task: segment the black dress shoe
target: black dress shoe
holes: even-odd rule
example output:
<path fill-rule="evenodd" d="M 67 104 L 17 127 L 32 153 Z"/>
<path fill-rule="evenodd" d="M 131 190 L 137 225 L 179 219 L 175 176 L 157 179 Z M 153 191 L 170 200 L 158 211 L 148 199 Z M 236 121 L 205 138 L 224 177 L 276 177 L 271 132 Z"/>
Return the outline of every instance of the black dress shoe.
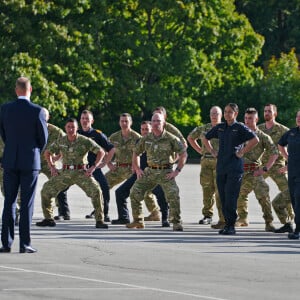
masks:
<path fill-rule="evenodd" d="M 21 247 L 20 249 L 20 253 L 36 253 L 37 251 L 37 250 L 30 246 L 24 246 L 26 247 Z"/>
<path fill-rule="evenodd" d="M 170 227 L 170 224 L 168 220 L 163 220 L 162 223 L 162 227 Z"/>
<path fill-rule="evenodd" d="M 289 239 L 299 239 L 299 232 L 295 231 L 296 232 L 289 233 L 288 236 Z"/>
<path fill-rule="evenodd" d="M 130 220 L 128 219 L 115 219 L 111 221 L 111 224 L 114 225 L 124 225 L 130 223 Z"/>
<path fill-rule="evenodd" d="M 224 235 L 235 235 L 236 233 L 234 226 L 225 226 L 223 230 L 222 228 L 219 232 L 219 234 Z"/>
<path fill-rule="evenodd" d="M 109 215 L 105 215 L 104 218 L 104 222 L 110 222 L 111 221 Z"/>
<path fill-rule="evenodd" d="M 11 248 L 7 247 L 1 247 L 0 249 L 0 253 L 10 253 L 11 252 Z"/>
<path fill-rule="evenodd" d="M 43 227 L 55 227 L 56 225 L 55 221 L 52 219 L 45 219 L 39 222 L 36 222 L 36 226 Z"/>
<path fill-rule="evenodd" d="M 204 218 L 199 221 L 199 224 L 204 225 L 206 225 L 211 224 L 212 220 L 212 218 L 210 217 L 205 216 Z"/>
<path fill-rule="evenodd" d="M 85 216 L 86 219 L 90 219 L 94 218 L 95 211 L 94 209 L 91 213 Z"/>
<path fill-rule="evenodd" d="M 291 223 L 287 223 L 285 224 L 281 227 L 277 229 L 274 230 L 275 233 L 284 233 L 288 232 L 289 233 L 293 233 L 293 227 Z"/>
<path fill-rule="evenodd" d="M 108 225 L 101 221 L 97 221 L 96 224 L 95 228 L 96 227 L 97 228 L 108 229 Z"/>

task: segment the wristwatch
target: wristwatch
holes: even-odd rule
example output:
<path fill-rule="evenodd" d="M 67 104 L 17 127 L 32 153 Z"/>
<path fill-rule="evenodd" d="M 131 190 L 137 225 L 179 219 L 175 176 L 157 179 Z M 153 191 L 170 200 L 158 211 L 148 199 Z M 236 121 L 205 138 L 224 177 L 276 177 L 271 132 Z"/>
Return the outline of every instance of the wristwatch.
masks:
<path fill-rule="evenodd" d="M 262 169 L 264 172 L 268 172 L 268 168 L 265 166 L 264 165 Z"/>

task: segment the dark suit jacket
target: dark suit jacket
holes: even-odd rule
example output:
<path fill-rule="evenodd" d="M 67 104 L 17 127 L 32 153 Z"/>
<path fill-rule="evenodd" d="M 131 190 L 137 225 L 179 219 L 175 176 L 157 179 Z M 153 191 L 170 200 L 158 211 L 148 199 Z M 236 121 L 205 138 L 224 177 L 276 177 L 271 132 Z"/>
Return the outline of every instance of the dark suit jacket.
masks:
<path fill-rule="evenodd" d="M 47 123 L 45 119 L 45 115 L 41 107 L 25 99 L 18 99 L 16 100 L 2 105 L 0 113 L 0 133 L 5 144 L 2 160 L 2 166 L 4 169 L 27 170 L 40 170 L 41 168 L 40 154 L 46 145 L 48 136 Z"/>

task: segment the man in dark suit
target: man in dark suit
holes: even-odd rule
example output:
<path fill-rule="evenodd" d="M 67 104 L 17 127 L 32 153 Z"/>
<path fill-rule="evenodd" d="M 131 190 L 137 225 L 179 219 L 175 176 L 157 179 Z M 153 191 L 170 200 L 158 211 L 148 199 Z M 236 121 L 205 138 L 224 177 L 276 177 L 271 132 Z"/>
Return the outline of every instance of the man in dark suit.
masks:
<path fill-rule="evenodd" d="M 33 212 L 35 194 L 38 176 L 41 168 L 40 155 L 47 142 L 48 134 L 47 125 L 44 112 L 41 107 L 30 102 L 30 97 L 32 89 L 29 78 L 21 77 L 16 80 L 16 93 L 19 99 L 2 105 L 0 112 L 0 133 L 5 144 L 2 162 L 2 167 L 4 170 L 3 181 L 5 197 L 2 218 L 2 227 L 1 236 L 2 246 L 0 249 L 0 253 L 6 252 L 10 252 L 14 237 L 14 225 L 16 202 L 19 187 L 21 192 L 21 201 L 19 227 L 20 243 L 20 253 L 33 253 L 37 250 L 31 247 L 30 228 Z"/>

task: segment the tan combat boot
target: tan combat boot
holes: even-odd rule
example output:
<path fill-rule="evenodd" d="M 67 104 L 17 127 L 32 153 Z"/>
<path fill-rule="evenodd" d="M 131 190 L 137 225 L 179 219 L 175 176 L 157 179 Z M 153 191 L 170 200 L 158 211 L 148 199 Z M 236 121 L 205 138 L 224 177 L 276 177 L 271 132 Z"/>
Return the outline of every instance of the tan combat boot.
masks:
<path fill-rule="evenodd" d="M 160 215 L 159 211 L 156 210 L 154 211 L 148 216 L 144 218 L 144 221 L 160 221 Z"/>
<path fill-rule="evenodd" d="M 238 227 L 247 227 L 249 224 L 248 219 L 244 219 L 240 218 L 236 221 L 235 226 Z"/>
<path fill-rule="evenodd" d="M 274 232 L 275 230 L 275 228 L 272 222 L 266 222 L 265 229 L 266 232 Z"/>
<path fill-rule="evenodd" d="M 145 225 L 143 221 L 139 220 L 134 220 L 133 222 L 126 224 L 126 227 L 131 229 L 135 228 L 137 229 L 141 229 L 145 228 Z"/>
<path fill-rule="evenodd" d="M 173 231 L 183 231 L 183 226 L 179 223 L 174 223 L 173 226 Z"/>
<path fill-rule="evenodd" d="M 213 224 L 212 223 L 211 228 L 216 229 L 224 229 L 225 225 L 225 222 L 219 221 L 215 224 Z"/>

